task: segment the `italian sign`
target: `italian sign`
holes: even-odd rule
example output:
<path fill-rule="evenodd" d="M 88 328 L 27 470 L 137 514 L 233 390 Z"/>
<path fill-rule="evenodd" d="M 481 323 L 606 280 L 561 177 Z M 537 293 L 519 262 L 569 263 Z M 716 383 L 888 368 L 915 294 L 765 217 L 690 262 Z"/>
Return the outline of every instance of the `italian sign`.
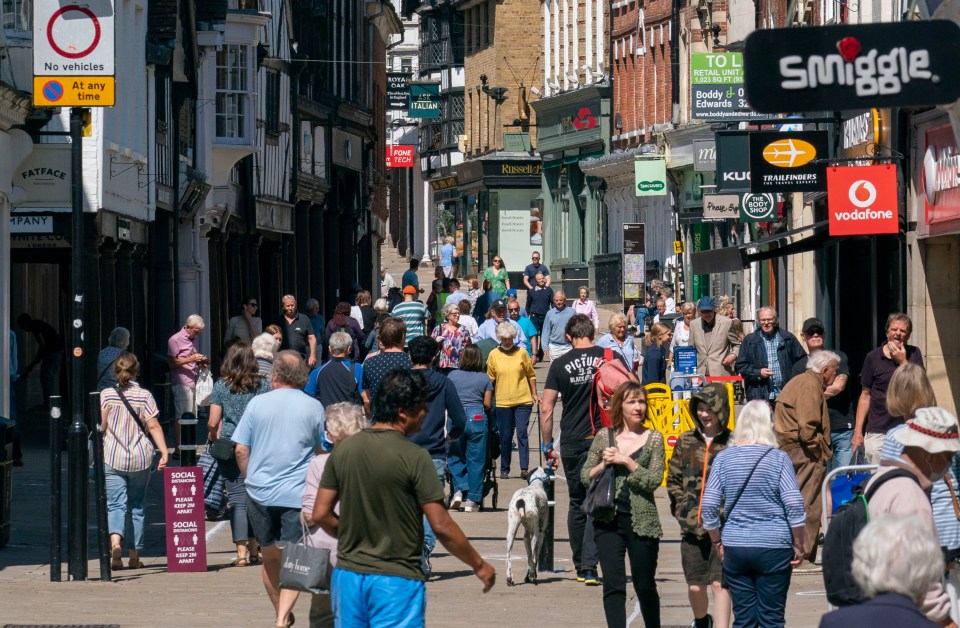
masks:
<path fill-rule="evenodd" d="M 743 195 L 740 205 L 740 220 L 744 222 L 763 222 L 776 220 L 777 216 L 776 207 L 776 199 L 774 194 L 748 193 Z"/>
<path fill-rule="evenodd" d="M 763 131 L 749 133 L 749 150 L 751 179 L 750 192 L 800 192 L 821 191 L 826 189 L 825 169 L 828 156 L 828 137 L 826 131 L 787 132 Z"/>
<path fill-rule="evenodd" d="M 403 72 L 388 72 L 386 76 L 387 84 L 386 83 L 388 107 L 391 109 L 402 110 L 407 109 L 408 100 L 410 93 L 410 84 L 411 74 Z"/>
<path fill-rule="evenodd" d="M 635 192 L 636 196 L 662 196 L 667 194 L 665 158 L 656 158 L 654 159 L 638 159 L 634 162 L 635 178 Z"/>
<path fill-rule="evenodd" d="M 386 148 L 386 166 L 389 168 L 411 168 L 414 164 L 414 146 L 410 145 L 388 145 Z"/>
<path fill-rule="evenodd" d="M 739 195 L 733 194 L 726 194 L 724 195 L 705 195 L 703 202 L 703 217 L 705 221 L 720 221 L 730 219 L 735 219 L 739 217 L 739 209 L 740 199 Z"/>
<path fill-rule="evenodd" d="M 755 30 L 745 40 L 744 59 L 746 99 L 754 110 L 769 113 L 897 107 L 944 104 L 957 100 L 960 94 L 960 26 L 950 21 L 935 20 L 851 25 L 816 26 L 799 29 L 785 28 Z"/>
<path fill-rule="evenodd" d="M 896 166 L 886 165 L 833 167 L 827 169 L 829 229 L 830 236 L 855 235 L 896 234 L 899 229 Z"/>
<path fill-rule="evenodd" d="M 749 192 L 751 176 L 749 157 L 749 145 L 748 132 L 744 131 L 716 132 L 716 182 L 718 191 L 731 192 Z"/>
<path fill-rule="evenodd" d="M 763 117 L 750 109 L 744 96 L 744 78 L 742 53 L 736 52 L 724 53 L 692 53 L 691 58 L 691 94 L 692 100 L 691 115 L 692 119 L 713 120 L 740 120 Z"/>
<path fill-rule="evenodd" d="M 169 572 L 177 572 L 206 571 L 205 522 L 204 497 L 202 474 L 200 467 L 167 467 L 164 471 L 165 521 L 166 543 Z"/>
<path fill-rule="evenodd" d="M 441 105 L 440 88 L 439 84 L 411 84 L 407 106 L 409 118 L 426 118 L 433 119 L 441 117 Z"/>
<path fill-rule="evenodd" d="M 66 4 L 58 0 L 35 0 L 33 12 L 33 47 L 34 69 L 33 102 L 34 106 L 73 106 L 94 107 L 113 106 L 115 99 L 114 9 L 112 0 L 87 0 L 82 3 Z"/>

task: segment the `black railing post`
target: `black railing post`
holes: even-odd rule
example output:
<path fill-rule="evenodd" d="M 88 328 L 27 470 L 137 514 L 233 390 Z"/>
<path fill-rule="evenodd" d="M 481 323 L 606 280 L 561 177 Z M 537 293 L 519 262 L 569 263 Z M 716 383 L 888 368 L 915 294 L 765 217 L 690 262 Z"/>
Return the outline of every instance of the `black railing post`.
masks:
<path fill-rule="evenodd" d="M 180 448 L 181 452 L 180 465 L 185 467 L 192 466 L 196 466 L 197 454 L 197 427 L 198 421 L 195 415 L 189 412 L 185 412 L 178 420 L 180 426 L 181 436 L 181 444 Z"/>
<path fill-rule="evenodd" d="M 50 582 L 60 582 L 62 577 L 61 514 L 61 453 L 62 447 L 61 396 L 50 396 L 50 407 L 49 443 L 50 453 Z"/>
<path fill-rule="evenodd" d="M 89 392 L 89 408 L 93 438 L 93 472 L 97 513 L 98 544 L 100 568 L 100 579 L 104 581 L 111 581 L 109 525 L 107 514 L 107 506 L 105 482 L 104 451 L 103 433 L 101 429 L 100 413 L 99 392 Z"/>

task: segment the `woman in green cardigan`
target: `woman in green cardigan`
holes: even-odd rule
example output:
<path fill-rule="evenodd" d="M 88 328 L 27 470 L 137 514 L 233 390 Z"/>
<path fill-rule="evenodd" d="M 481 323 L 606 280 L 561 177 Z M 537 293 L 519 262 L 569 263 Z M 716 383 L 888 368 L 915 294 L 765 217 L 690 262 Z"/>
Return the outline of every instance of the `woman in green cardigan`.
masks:
<path fill-rule="evenodd" d="M 655 581 L 659 544 L 662 533 L 659 516 L 654 499 L 654 492 L 662 483 L 665 468 L 664 441 L 661 433 L 645 426 L 647 415 L 646 391 L 639 382 L 626 382 L 618 389 L 611 402 L 611 417 L 613 428 L 602 429 L 597 432 L 581 473 L 581 479 L 586 486 L 609 465 L 615 465 L 616 513 L 605 519 L 594 518 L 595 537 L 603 579 L 603 604 L 607 625 L 621 627 L 626 624 L 626 580 L 624 553 L 629 558 L 633 583 L 645 626 L 655 628 L 660 627 L 660 602 Z"/>

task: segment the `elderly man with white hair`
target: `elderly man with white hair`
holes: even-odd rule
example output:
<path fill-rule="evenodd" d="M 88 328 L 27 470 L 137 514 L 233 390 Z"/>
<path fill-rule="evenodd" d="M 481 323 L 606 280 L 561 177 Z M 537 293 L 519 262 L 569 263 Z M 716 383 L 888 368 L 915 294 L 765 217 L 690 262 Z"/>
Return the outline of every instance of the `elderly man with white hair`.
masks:
<path fill-rule="evenodd" d="M 273 364 L 275 357 L 280 345 L 279 341 L 271 334 L 265 332 L 254 338 L 252 342 L 252 349 L 257 360 L 259 374 L 268 381 L 272 378 Z"/>
<path fill-rule="evenodd" d="M 627 334 L 627 318 L 624 314 L 618 313 L 610 317 L 608 326 L 610 331 L 595 341 L 595 346 L 611 349 L 616 356 L 620 358 L 631 372 L 635 372 L 639 364 L 636 347 L 632 337 Z"/>
<path fill-rule="evenodd" d="M 940 580 L 944 570 L 944 561 L 935 538 L 928 534 L 917 534 L 924 524 L 916 517 L 902 516 L 882 516 L 872 520 L 858 535 L 853 545 L 852 576 L 869 599 L 861 604 L 846 606 L 823 616 L 819 628 L 873 628 L 877 626 L 895 626 L 899 628 L 931 628 L 938 625 L 925 618 L 918 608 L 930 587 Z"/>
<path fill-rule="evenodd" d="M 829 432 L 830 420 L 824 391 L 834 382 L 840 362 L 840 356 L 830 351 L 820 350 L 809 357 L 806 370 L 789 381 L 780 394 L 774 413 L 774 429 L 782 450 L 790 456 L 804 500 L 806 523 L 804 539 L 804 562 L 794 569 L 794 573 L 816 573 L 821 569 L 815 564 L 822 508 L 821 503 L 821 487 L 832 452 Z"/>
<path fill-rule="evenodd" d="M 327 362 L 311 371 L 304 392 L 318 399 L 324 408 L 337 403 L 346 402 L 356 404 L 363 404 L 368 410 L 369 406 L 362 387 L 363 371 L 362 364 L 351 359 L 352 347 L 352 337 L 347 333 L 338 331 L 331 335 L 328 344 L 330 358 Z"/>
<path fill-rule="evenodd" d="M 189 412 L 195 415 L 197 411 L 195 391 L 201 369 L 209 367 L 209 358 L 200 352 L 197 343 L 197 338 L 204 328 L 205 324 L 201 315 L 193 314 L 187 317 L 182 328 L 168 339 L 167 359 L 170 370 L 170 380 L 173 397 L 175 418 L 179 419 L 183 414 Z M 179 423 L 176 424 L 174 458 L 179 458 L 181 437 Z"/>

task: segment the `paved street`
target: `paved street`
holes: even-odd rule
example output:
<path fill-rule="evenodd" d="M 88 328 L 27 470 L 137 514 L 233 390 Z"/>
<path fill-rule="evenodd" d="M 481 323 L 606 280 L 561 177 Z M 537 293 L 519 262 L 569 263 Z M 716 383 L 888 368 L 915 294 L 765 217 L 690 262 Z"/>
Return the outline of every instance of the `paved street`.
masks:
<path fill-rule="evenodd" d="M 15 469 L 11 544 L 0 553 L 0 625 L 89 624 L 114 624 L 125 627 L 240 626 L 271 626 L 273 620 L 257 567 L 233 568 L 228 566 L 234 555 L 228 522 L 207 522 L 208 568 L 207 573 L 167 574 L 165 565 L 160 476 L 151 479 L 143 571 L 119 571 L 111 583 L 99 582 L 93 509 L 90 515 L 90 581 L 51 583 L 49 577 L 49 471 L 45 419 L 31 415 L 27 429 L 26 466 Z M 504 586 L 506 513 L 502 510 L 513 492 L 523 484 L 518 478 L 500 482 L 500 510 L 453 514 L 476 547 L 498 569 L 498 583 L 488 595 L 481 595 L 479 582 L 463 564 L 441 551 L 432 559 L 436 576 L 428 585 L 428 626 L 510 626 L 530 623 L 577 627 L 602 625 L 601 588 L 578 584 L 573 575 L 565 527 L 566 491 L 564 482 L 557 482 L 556 573 L 541 575 L 540 585 Z M 679 527 L 669 514 L 666 493 L 661 489 L 656 496 L 664 529 L 658 573 L 664 626 L 689 626 L 691 620 L 679 558 Z M 815 626 L 826 605 L 820 576 L 794 577 L 787 606 L 788 626 Z M 513 550 L 515 573 L 523 574 L 524 554 L 522 539 L 518 539 Z M 308 601 L 304 595 L 296 605 L 297 625 L 307 626 Z M 643 626 L 639 613 L 630 613 L 631 626 Z M 540 385 L 546 377 L 546 365 L 537 368 Z M 531 446 L 537 442 L 536 425 L 531 423 Z M 637 608 L 632 591 L 627 599 L 630 609 Z M 538 459 L 534 449 L 531 465 Z"/>

